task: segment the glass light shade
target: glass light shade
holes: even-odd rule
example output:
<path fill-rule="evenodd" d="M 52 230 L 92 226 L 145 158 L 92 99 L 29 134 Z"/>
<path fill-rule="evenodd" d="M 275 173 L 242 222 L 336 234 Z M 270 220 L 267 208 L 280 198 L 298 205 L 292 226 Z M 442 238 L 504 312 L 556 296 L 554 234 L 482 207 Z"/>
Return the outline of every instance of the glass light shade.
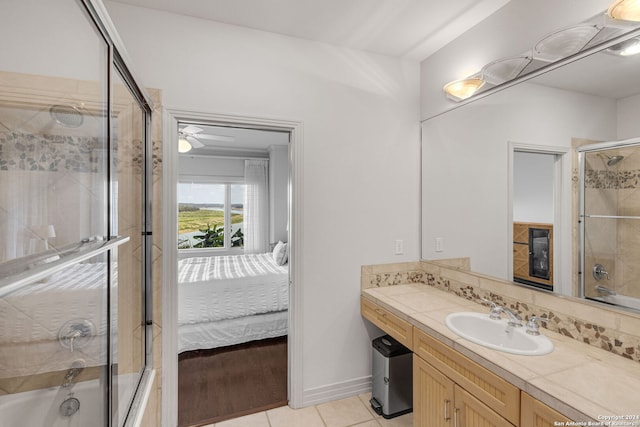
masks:
<path fill-rule="evenodd" d="M 445 85 L 443 89 L 447 96 L 449 98 L 455 101 L 460 101 L 469 98 L 475 93 L 484 85 L 485 81 L 477 77 L 469 78 L 453 81 Z"/>
<path fill-rule="evenodd" d="M 192 149 L 192 145 L 184 138 L 179 138 L 179 140 L 178 149 L 179 153 L 184 153 L 188 152 Z"/>
<path fill-rule="evenodd" d="M 616 0 L 608 7 L 607 15 L 613 19 L 619 20 L 632 21 L 640 21 L 640 0 Z"/>
<path fill-rule="evenodd" d="M 527 56 L 518 56 L 516 57 L 504 58 L 492 62 L 484 66 L 481 71 L 482 79 L 488 83 L 496 85 L 512 80 L 519 76 L 522 71 L 531 63 L 532 59 Z"/>
<path fill-rule="evenodd" d="M 560 30 L 549 34 L 536 43 L 533 51 L 535 59 L 551 62 L 557 61 L 577 53 L 581 51 L 598 33 L 602 28 L 592 24 L 582 24 L 576 26 Z"/>

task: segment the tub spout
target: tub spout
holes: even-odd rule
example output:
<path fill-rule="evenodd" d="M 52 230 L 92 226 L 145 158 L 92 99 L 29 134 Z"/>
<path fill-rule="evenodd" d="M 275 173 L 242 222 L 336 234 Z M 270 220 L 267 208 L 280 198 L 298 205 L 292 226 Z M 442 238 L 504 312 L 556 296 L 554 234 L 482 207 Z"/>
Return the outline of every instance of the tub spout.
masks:
<path fill-rule="evenodd" d="M 595 288 L 596 291 L 600 293 L 605 294 L 612 296 L 614 296 L 618 294 L 613 290 L 601 285 L 596 285 Z"/>

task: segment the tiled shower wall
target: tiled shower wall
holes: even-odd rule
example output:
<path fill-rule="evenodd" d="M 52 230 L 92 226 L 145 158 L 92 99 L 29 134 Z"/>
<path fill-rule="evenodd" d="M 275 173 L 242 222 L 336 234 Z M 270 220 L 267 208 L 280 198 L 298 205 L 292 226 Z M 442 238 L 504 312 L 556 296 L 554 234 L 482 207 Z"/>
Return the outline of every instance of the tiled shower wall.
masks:
<path fill-rule="evenodd" d="M 612 219 L 598 218 L 588 218 L 585 223 L 586 246 L 585 251 L 585 288 L 587 295 L 594 295 L 593 289 L 598 283 L 624 295 L 640 298 L 640 268 L 637 261 L 640 257 L 640 242 L 636 237 L 640 232 L 640 220 L 629 218 Z M 585 175 L 585 209 L 588 214 L 620 216 L 627 217 L 640 217 L 640 148 L 630 147 L 619 149 L 588 153 Z M 609 278 L 597 282 L 590 273 L 591 269 L 597 263 L 604 265 L 609 273 Z M 623 159 L 615 165 L 607 165 L 607 156 L 622 155 Z"/>

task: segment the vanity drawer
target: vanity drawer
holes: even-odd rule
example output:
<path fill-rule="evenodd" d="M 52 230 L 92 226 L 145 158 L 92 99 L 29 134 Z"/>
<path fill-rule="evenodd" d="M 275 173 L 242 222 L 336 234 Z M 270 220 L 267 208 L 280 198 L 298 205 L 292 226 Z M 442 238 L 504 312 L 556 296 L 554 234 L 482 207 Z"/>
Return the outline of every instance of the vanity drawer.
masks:
<path fill-rule="evenodd" d="M 393 314 L 376 304 L 364 298 L 361 298 L 361 315 L 397 340 L 407 348 L 412 349 L 413 337 L 412 325 Z"/>
<path fill-rule="evenodd" d="M 520 419 L 520 390 L 516 387 L 476 363 L 455 350 L 447 346 L 418 329 L 414 328 L 413 350 L 415 354 L 427 361 L 441 372 L 510 422 L 515 425 L 519 425 Z"/>

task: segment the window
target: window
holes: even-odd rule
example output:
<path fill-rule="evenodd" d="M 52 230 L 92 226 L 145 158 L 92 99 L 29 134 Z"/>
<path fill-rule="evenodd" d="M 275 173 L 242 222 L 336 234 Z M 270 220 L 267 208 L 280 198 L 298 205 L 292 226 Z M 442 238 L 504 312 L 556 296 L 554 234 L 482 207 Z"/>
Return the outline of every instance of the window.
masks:
<path fill-rule="evenodd" d="M 244 202 L 246 185 L 229 183 L 182 182 L 178 184 L 178 249 L 197 249 L 236 250 L 244 247 L 244 235 L 243 231 L 244 219 Z"/>

